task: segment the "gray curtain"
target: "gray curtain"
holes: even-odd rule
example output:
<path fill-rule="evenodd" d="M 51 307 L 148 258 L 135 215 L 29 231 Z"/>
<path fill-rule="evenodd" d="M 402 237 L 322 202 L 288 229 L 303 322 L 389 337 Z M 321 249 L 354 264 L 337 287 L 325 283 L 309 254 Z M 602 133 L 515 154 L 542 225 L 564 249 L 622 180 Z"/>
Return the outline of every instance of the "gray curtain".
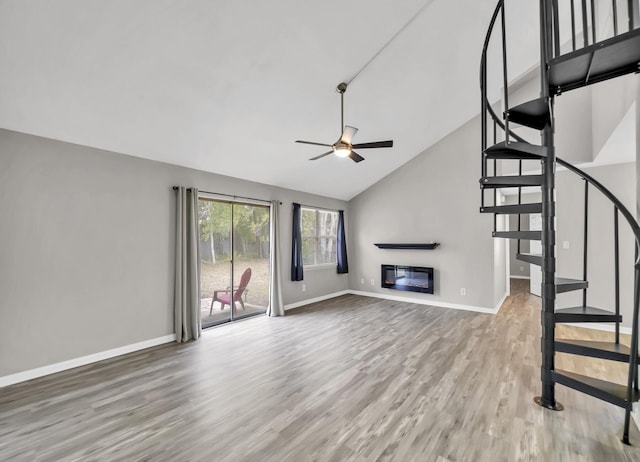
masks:
<path fill-rule="evenodd" d="M 270 293 L 269 306 L 266 312 L 268 316 L 284 316 L 284 307 L 282 299 L 281 280 L 280 246 L 279 213 L 279 201 L 272 201 L 271 206 L 271 231 L 270 240 L 271 252 L 270 275 Z"/>
<path fill-rule="evenodd" d="M 177 187 L 176 216 L 175 276 L 174 309 L 175 330 L 177 342 L 187 342 L 191 340 L 197 340 L 201 334 L 199 279 L 198 230 L 198 190 L 194 188 Z"/>

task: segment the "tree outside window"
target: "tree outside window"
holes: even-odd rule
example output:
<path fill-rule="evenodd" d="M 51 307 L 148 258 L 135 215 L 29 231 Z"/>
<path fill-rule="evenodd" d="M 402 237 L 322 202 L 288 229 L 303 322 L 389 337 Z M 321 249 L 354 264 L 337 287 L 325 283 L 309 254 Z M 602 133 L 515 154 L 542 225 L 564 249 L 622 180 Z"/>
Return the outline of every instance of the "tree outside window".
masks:
<path fill-rule="evenodd" d="M 302 246 L 303 266 L 309 266 L 337 264 L 337 239 L 338 213 L 334 211 L 323 210 L 303 207 L 301 219 L 302 237 Z"/>

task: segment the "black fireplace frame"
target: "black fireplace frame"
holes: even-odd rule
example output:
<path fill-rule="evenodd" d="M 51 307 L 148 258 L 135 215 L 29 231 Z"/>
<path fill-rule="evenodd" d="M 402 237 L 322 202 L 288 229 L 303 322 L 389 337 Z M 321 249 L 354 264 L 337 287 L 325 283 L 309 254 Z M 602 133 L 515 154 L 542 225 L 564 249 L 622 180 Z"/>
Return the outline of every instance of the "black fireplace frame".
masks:
<path fill-rule="evenodd" d="M 434 269 L 431 267 L 421 267 L 405 265 L 387 265 L 383 264 L 381 267 L 381 287 L 390 289 L 423 293 L 434 294 Z M 399 284 L 396 282 L 406 276 L 397 277 L 399 272 L 406 272 L 426 274 L 427 276 L 427 282 L 426 287 L 421 285 L 403 284 Z M 393 271 L 395 276 L 393 282 L 387 281 L 387 271 L 389 270 Z"/>

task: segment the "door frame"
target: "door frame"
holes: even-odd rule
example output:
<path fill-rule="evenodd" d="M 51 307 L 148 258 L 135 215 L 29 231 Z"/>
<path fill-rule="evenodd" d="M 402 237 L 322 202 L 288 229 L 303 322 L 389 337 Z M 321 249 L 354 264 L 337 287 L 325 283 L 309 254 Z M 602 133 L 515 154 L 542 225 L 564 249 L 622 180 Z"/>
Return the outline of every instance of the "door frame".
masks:
<path fill-rule="evenodd" d="M 269 212 L 269 226 L 271 231 L 273 216 L 272 205 L 270 201 L 244 198 L 238 198 L 223 194 L 218 194 L 206 192 L 198 192 L 198 200 L 207 200 L 227 203 L 231 205 L 231 215 L 230 223 L 231 227 L 230 238 L 230 261 L 231 265 L 230 286 L 230 317 L 227 319 L 201 326 L 205 329 L 239 320 L 245 319 L 266 314 L 267 306 L 264 313 L 259 312 L 237 317 L 234 317 L 234 300 L 233 295 L 235 262 L 234 264 L 234 205 L 238 204 L 243 205 L 254 205 L 268 208 Z M 271 260 L 273 257 L 271 250 L 271 232 L 269 232 L 269 273 L 271 272 Z M 271 294 L 271 276 L 268 280 L 269 287 L 267 288 Z M 198 283 L 200 287 L 200 279 Z"/>

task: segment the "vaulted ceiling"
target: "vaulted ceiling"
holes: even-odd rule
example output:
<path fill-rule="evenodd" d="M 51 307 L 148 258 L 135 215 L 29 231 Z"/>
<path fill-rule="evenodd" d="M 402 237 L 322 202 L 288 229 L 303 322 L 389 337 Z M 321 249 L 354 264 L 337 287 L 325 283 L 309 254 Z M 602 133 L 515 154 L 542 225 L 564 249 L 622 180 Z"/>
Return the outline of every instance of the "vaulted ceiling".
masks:
<path fill-rule="evenodd" d="M 334 0 L 312 1 L 290 0 L 253 1 L 231 0 L 32 0 L 0 0 L 0 127 L 74 143 L 342 199 L 350 199 L 476 115 L 479 108 L 478 70 L 482 41 L 496 0 Z M 313 162 L 307 160 L 324 149 L 294 144 L 296 138 L 332 143 L 339 137 L 340 97 L 335 91 L 337 83 L 350 80 L 417 12 L 418 16 L 352 81 L 345 96 L 345 123 L 360 128 L 354 142 L 394 139 L 394 148 L 362 151 L 367 160 L 358 164 L 332 156 Z"/>

